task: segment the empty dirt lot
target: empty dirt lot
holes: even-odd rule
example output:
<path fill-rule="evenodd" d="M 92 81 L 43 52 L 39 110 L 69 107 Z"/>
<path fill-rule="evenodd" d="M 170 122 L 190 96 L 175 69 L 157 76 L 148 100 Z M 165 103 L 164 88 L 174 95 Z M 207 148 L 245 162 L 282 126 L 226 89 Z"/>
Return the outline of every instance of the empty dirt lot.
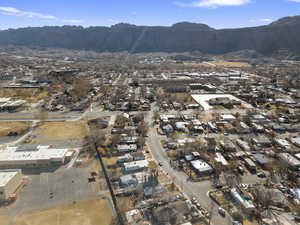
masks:
<path fill-rule="evenodd" d="M 37 211 L 32 213 L 15 216 L 0 216 L 0 224 L 3 225 L 100 225 L 110 225 L 112 218 L 112 213 L 110 203 L 106 200 L 100 199 L 94 200 L 84 201 L 77 203 L 69 205 L 52 208 L 45 210 Z"/>
<path fill-rule="evenodd" d="M 29 129 L 31 124 L 28 122 L 0 122 L 0 137 L 6 136 L 10 133 L 12 132 L 16 132 L 16 133 L 20 134 L 24 132 Z"/>
<path fill-rule="evenodd" d="M 243 62 L 236 62 L 222 61 L 218 61 L 216 62 L 211 62 L 215 65 L 218 66 L 231 68 L 235 68 L 250 67 L 250 64 Z"/>
<path fill-rule="evenodd" d="M 69 139 L 78 140 L 83 139 L 87 134 L 86 126 L 85 126 L 84 122 L 79 121 L 77 122 L 45 122 L 36 129 L 33 134 L 36 138 L 32 141 L 35 143 L 47 143 L 47 141 L 58 140 L 71 140 Z"/>

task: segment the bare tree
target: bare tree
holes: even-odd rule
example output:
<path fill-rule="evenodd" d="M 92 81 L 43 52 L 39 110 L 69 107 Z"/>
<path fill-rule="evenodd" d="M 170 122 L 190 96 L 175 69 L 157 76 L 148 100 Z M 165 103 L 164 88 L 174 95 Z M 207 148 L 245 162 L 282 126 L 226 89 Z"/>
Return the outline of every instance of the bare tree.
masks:
<path fill-rule="evenodd" d="M 125 127 L 127 120 L 126 118 L 121 115 L 118 115 L 116 118 L 115 123 L 115 127 Z"/>
<path fill-rule="evenodd" d="M 143 137 L 139 137 L 137 143 L 140 148 L 143 148 L 146 142 L 145 138 L 142 136 Z"/>
<path fill-rule="evenodd" d="M 134 115 L 133 118 L 132 118 L 135 123 L 139 123 L 143 121 L 144 121 L 145 115 L 142 113 L 141 113 Z"/>
<path fill-rule="evenodd" d="M 236 211 L 237 212 L 232 213 L 232 217 L 234 221 L 236 221 L 243 222 L 244 218 L 242 214 L 240 212 Z"/>
<path fill-rule="evenodd" d="M 73 83 L 73 89 L 71 94 L 78 100 L 80 100 L 86 98 L 88 93 L 91 88 L 91 84 L 88 80 L 84 79 L 76 79 Z"/>
<path fill-rule="evenodd" d="M 141 136 L 146 137 L 149 129 L 148 123 L 144 121 L 141 121 L 138 126 L 137 131 Z"/>
<path fill-rule="evenodd" d="M 261 211 L 265 210 L 269 208 L 272 202 L 272 192 L 268 190 L 262 186 L 258 187 L 253 190 L 254 201 L 256 204 L 259 211 Z"/>
<path fill-rule="evenodd" d="M 158 112 L 154 112 L 153 116 L 153 120 L 156 121 L 158 121 L 160 118 L 160 114 Z"/>
<path fill-rule="evenodd" d="M 241 176 L 237 173 L 231 172 L 233 171 L 229 171 L 225 173 L 226 182 L 229 187 L 233 187 L 240 183 L 241 183 Z"/>
<path fill-rule="evenodd" d="M 213 216 L 213 212 L 215 208 L 215 203 L 214 205 L 213 201 L 211 201 L 210 206 L 208 210 L 209 215 L 208 220 L 208 224 L 211 225 L 211 221 Z"/>
<path fill-rule="evenodd" d="M 110 144 L 112 148 L 116 148 L 117 144 L 120 142 L 121 136 L 119 135 L 113 135 L 110 140 Z"/>

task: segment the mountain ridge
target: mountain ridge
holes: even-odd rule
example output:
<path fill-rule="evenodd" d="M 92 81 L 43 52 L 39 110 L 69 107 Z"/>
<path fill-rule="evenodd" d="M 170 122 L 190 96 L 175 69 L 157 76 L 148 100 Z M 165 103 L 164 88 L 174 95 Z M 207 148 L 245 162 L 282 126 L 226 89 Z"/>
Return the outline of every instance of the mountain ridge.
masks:
<path fill-rule="evenodd" d="M 273 54 L 275 52 L 284 49 L 295 53 L 300 54 L 300 15 L 293 17 L 285 17 L 273 22 L 268 25 L 253 27 L 219 29 L 215 29 L 205 24 L 198 23 L 182 22 L 177 23 L 170 26 L 142 26 L 125 23 L 120 23 L 109 27 L 101 26 L 94 26 L 85 28 L 81 26 L 56 26 L 32 27 L 4 30 L 0 31 L 0 45 L 10 45 L 32 47 L 45 47 L 62 48 L 78 50 L 93 50 L 101 52 L 112 52 L 127 51 L 131 53 L 152 52 L 178 52 L 199 51 L 205 53 L 221 54 L 236 51 L 247 49 L 251 49 L 265 55 Z"/>

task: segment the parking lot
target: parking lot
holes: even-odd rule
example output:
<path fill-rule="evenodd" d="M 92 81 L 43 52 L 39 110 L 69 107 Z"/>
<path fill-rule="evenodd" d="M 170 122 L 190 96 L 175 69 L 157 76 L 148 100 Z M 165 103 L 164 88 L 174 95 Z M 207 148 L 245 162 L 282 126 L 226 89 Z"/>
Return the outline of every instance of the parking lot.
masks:
<path fill-rule="evenodd" d="M 88 184 L 89 170 L 84 168 L 70 168 L 61 170 L 55 173 L 43 173 L 39 175 L 32 175 L 28 177 L 30 181 L 28 185 L 24 187 L 23 191 L 15 203 L 5 209 L 0 210 L 0 215 L 14 215 L 32 212 L 32 211 L 49 208 L 61 205 L 71 204 L 78 201 L 87 200 L 95 198 L 98 195 L 92 191 L 91 184 Z"/>

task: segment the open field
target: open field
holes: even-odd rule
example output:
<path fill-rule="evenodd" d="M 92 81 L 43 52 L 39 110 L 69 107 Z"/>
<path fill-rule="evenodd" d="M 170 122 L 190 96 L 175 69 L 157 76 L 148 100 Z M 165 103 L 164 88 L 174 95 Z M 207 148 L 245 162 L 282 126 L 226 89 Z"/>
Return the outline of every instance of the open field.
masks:
<path fill-rule="evenodd" d="M 204 63 L 198 62 L 200 63 L 194 62 L 184 62 L 184 65 L 194 67 L 212 67 L 214 66 L 206 63 Z"/>
<path fill-rule="evenodd" d="M 251 65 L 247 63 L 241 62 L 234 62 L 222 61 L 218 61 L 216 62 L 212 62 L 214 65 L 219 66 L 226 67 L 235 68 L 250 67 Z"/>
<path fill-rule="evenodd" d="M 198 103 L 191 97 L 192 96 L 186 93 L 175 93 L 171 95 L 175 100 L 176 101 L 178 102 L 182 102 L 186 104 L 194 104 Z"/>
<path fill-rule="evenodd" d="M 32 213 L 15 216 L 0 216 L 0 224 L 3 225 L 67 225 L 110 225 L 112 218 L 112 213 L 111 209 L 107 200 L 99 199 L 95 200 L 84 201 L 73 204 L 52 208 L 45 210 L 37 211 Z"/>
<path fill-rule="evenodd" d="M 0 137 L 7 136 L 9 133 L 14 132 L 18 133 L 19 134 L 23 133 L 25 131 L 30 128 L 30 123 L 28 122 L 0 122 Z"/>
<path fill-rule="evenodd" d="M 5 97 L 9 97 L 16 98 L 20 99 L 25 100 L 30 103 L 36 103 L 41 100 L 47 97 L 49 92 L 38 89 L 0 89 L 0 96 Z"/>
<path fill-rule="evenodd" d="M 85 126 L 84 122 L 45 122 L 34 131 L 34 135 L 37 137 L 37 141 L 56 140 L 76 139 L 80 139 L 84 138 L 87 134 L 86 126 Z"/>
<path fill-rule="evenodd" d="M 113 166 L 117 163 L 118 157 L 109 157 L 111 158 L 106 157 L 104 159 L 103 157 L 104 164 L 107 166 Z"/>

